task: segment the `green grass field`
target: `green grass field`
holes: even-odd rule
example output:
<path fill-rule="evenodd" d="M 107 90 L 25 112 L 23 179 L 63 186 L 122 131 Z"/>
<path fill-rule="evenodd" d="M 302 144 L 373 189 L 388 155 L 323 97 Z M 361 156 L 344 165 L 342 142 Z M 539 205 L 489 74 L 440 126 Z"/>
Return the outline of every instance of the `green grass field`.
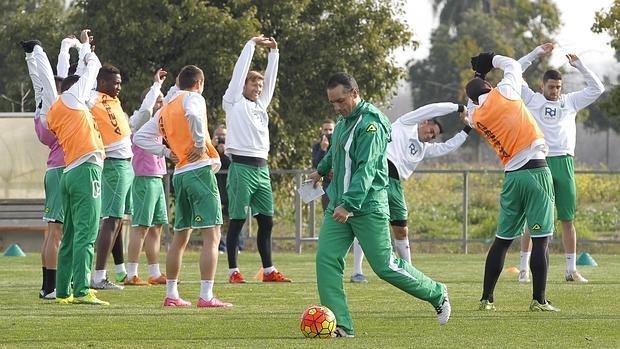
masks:
<path fill-rule="evenodd" d="M 600 267 L 581 267 L 582 273 L 590 280 L 589 284 L 568 284 L 563 279 L 563 255 L 552 255 L 547 295 L 563 311 L 553 314 L 528 312 L 532 284 L 520 285 L 516 280 L 516 274 L 503 273 L 494 296 L 498 311 L 494 313 L 479 312 L 477 308 L 482 282 L 484 255 L 428 254 L 414 254 L 414 264 L 429 275 L 448 284 L 453 309 L 452 318 L 446 326 L 439 327 L 432 306 L 405 294 L 374 276 L 366 264 L 365 269 L 370 281 L 367 285 L 345 284 L 356 327 L 356 339 L 304 339 L 298 327 L 300 315 L 307 306 L 319 303 L 316 287 L 313 252 L 302 254 L 276 253 L 275 261 L 279 269 L 294 280 L 294 284 L 265 284 L 252 282 L 245 285 L 226 284 L 226 258 L 221 258 L 215 288 L 216 296 L 235 304 L 234 309 L 163 308 L 162 303 L 165 293 L 164 286 L 145 288 L 128 288 L 123 291 L 99 291 L 99 297 L 112 303 L 109 307 L 78 305 L 60 305 L 37 299 L 40 282 L 39 254 L 31 253 L 26 257 L 0 257 L 0 347 L 101 347 L 108 348 L 125 347 L 168 348 L 173 347 L 244 348 L 296 348 L 303 347 L 430 348 L 514 348 L 519 347 L 542 348 L 618 348 L 620 344 L 620 260 L 617 255 L 594 255 Z M 197 252 L 186 254 L 179 289 L 183 298 L 196 302 L 199 290 Z M 258 270 L 259 258 L 256 252 L 244 252 L 240 257 L 241 268 L 249 278 Z M 506 267 L 518 264 L 518 255 L 512 254 L 507 257 Z M 139 270 L 146 277 L 144 261 Z M 350 266 L 345 273 L 350 276 Z"/>

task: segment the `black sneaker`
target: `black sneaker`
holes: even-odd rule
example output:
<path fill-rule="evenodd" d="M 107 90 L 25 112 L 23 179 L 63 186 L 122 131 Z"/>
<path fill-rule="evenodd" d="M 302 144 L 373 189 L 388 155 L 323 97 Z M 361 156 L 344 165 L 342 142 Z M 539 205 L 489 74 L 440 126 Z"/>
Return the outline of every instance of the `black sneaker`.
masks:
<path fill-rule="evenodd" d="M 21 41 L 20 43 L 23 49 L 26 53 L 32 53 L 34 49 L 34 47 L 38 45 L 41 46 L 41 42 L 38 40 L 29 40 L 25 41 Z"/>

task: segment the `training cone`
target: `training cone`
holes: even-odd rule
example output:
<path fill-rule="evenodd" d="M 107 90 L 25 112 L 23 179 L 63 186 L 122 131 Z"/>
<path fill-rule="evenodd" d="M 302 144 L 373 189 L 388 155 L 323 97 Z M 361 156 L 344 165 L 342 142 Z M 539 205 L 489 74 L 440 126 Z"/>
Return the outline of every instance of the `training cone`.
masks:
<path fill-rule="evenodd" d="M 255 280 L 258 281 L 262 281 L 264 273 L 263 272 L 263 268 L 261 267 L 258 271 L 256 275 L 255 276 Z"/>
<path fill-rule="evenodd" d="M 505 268 L 504 271 L 508 273 L 519 273 L 519 269 L 517 267 L 513 266 L 511 267 Z"/>
<path fill-rule="evenodd" d="M 597 262 L 592 258 L 590 254 L 586 252 L 582 252 L 576 261 L 576 265 L 587 266 L 594 266 L 594 267 L 598 266 Z"/>
<path fill-rule="evenodd" d="M 4 256 L 11 257 L 25 257 L 26 255 L 23 251 L 19 246 L 18 244 L 11 244 L 4 253 Z"/>

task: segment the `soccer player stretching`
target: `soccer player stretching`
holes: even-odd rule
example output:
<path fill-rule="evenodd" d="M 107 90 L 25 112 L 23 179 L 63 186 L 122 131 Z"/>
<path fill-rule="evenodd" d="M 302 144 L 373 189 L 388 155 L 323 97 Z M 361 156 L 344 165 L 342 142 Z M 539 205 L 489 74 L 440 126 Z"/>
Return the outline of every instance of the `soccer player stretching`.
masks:
<path fill-rule="evenodd" d="M 204 75 L 201 69 L 192 65 L 182 67 L 177 79 L 177 84 L 171 95 L 166 96 L 167 103 L 134 135 L 134 143 L 152 154 L 170 157 L 176 164 L 173 182 L 175 190 L 175 209 L 174 236 L 166 258 L 167 291 L 163 306 L 190 306 L 191 302 L 181 299 L 177 287 L 182 258 L 193 229 L 198 230 L 203 238 L 203 245 L 200 257 L 201 286 L 198 307 L 233 307 L 230 303 L 223 302 L 213 296 L 214 279 L 218 258 L 218 248 L 222 218 L 220 197 L 214 172 L 218 172 L 220 165 L 219 155 L 211 143 L 207 128 L 207 112 L 205 100 L 201 95 L 204 88 Z M 162 137 L 169 146 L 170 150 L 158 141 L 158 137 Z"/>
<path fill-rule="evenodd" d="M 550 304 L 545 297 L 548 265 L 548 242 L 554 231 L 553 208 L 554 195 L 550 172 L 545 160 L 546 150 L 545 140 L 542 133 L 521 99 L 522 73 L 520 65 L 514 59 L 490 53 L 484 53 L 472 58 L 472 66 L 478 76 L 467 83 L 466 92 L 470 99 L 468 124 L 475 129 L 491 144 L 504 165 L 505 175 L 502 191 L 500 195 L 500 209 L 496 237 L 487 255 L 485 266 L 483 290 L 479 310 L 495 310 L 493 292 L 503 267 L 506 253 L 512 242 L 520 236 L 526 224 L 531 231 L 533 243 L 532 260 L 533 292 L 530 311 L 560 311 Z M 504 76 L 495 89 L 483 77 L 494 67 L 504 70 Z"/>

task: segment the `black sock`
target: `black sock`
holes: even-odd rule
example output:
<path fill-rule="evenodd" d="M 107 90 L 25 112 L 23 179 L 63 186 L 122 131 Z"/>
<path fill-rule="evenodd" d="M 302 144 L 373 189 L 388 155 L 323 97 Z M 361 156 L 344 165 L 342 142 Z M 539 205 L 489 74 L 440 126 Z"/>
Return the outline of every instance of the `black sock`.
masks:
<path fill-rule="evenodd" d="M 483 290 L 481 300 L 487 300 L 493 304 L 493 292 L 504 265 L 505 256 L 513 240 L 508 240 L 496 238 L 495 239 L 488 253 L 485 264 L 485 268 Z"/>
<path fill-rule="evenodd" d="M 541 304 L 546 304 L 545 294 L 548 268 L 548 237 L 532 237 L 532 251 L 530 261 L 530 268 L 532 276 L 532 281 L 533 291 L 532 298 L 536 300 Z"/>
<path fill-rule="evenodd" d="M 123 264 L 124 262 L 123 249 L 123 243 L 122 234 L 120 230 L 117 234 L 117 236 L 112 249 L 112 253 L 115 265 Z M 121 228 L 122 230 L 122 226 L 121 224 Z"/>
<path fill-rule="evenodd" d="M 41 290 L 46 290 L 46 283 L 47 277 L 46 279 L 47 273 L 47 269 L 46 267 L 42 267 L 42 283 Z"/>
<path fill-rule="evenodd" d="M 226 246 L 228 261 L 229 268 L 237 268 L 237 257 L 239 241 L 239 236 L 245 221 L 244 219 L 230 219 L 229 226 L 226 238 Z"/>
<path fill-rule="evenodd" d="M 56 282 L 56 269 L 47 269 L 47 273 L 46 278 L 47 279 L 45 289 L 44 289 L 46 293 L 50 293 L 54 291 Z"/>
<path fill-rule="evenodd" d="M 273 217 L 260 214 L 255 216 L 258 224 L 257 239 L 257 248 L 259 252 L 261 259 L 263 267 L 264 268 L 273 266 L 272 259 L 272 245 L 271 247 L 272 239 L 271 241 L 273 222 Z"/>

